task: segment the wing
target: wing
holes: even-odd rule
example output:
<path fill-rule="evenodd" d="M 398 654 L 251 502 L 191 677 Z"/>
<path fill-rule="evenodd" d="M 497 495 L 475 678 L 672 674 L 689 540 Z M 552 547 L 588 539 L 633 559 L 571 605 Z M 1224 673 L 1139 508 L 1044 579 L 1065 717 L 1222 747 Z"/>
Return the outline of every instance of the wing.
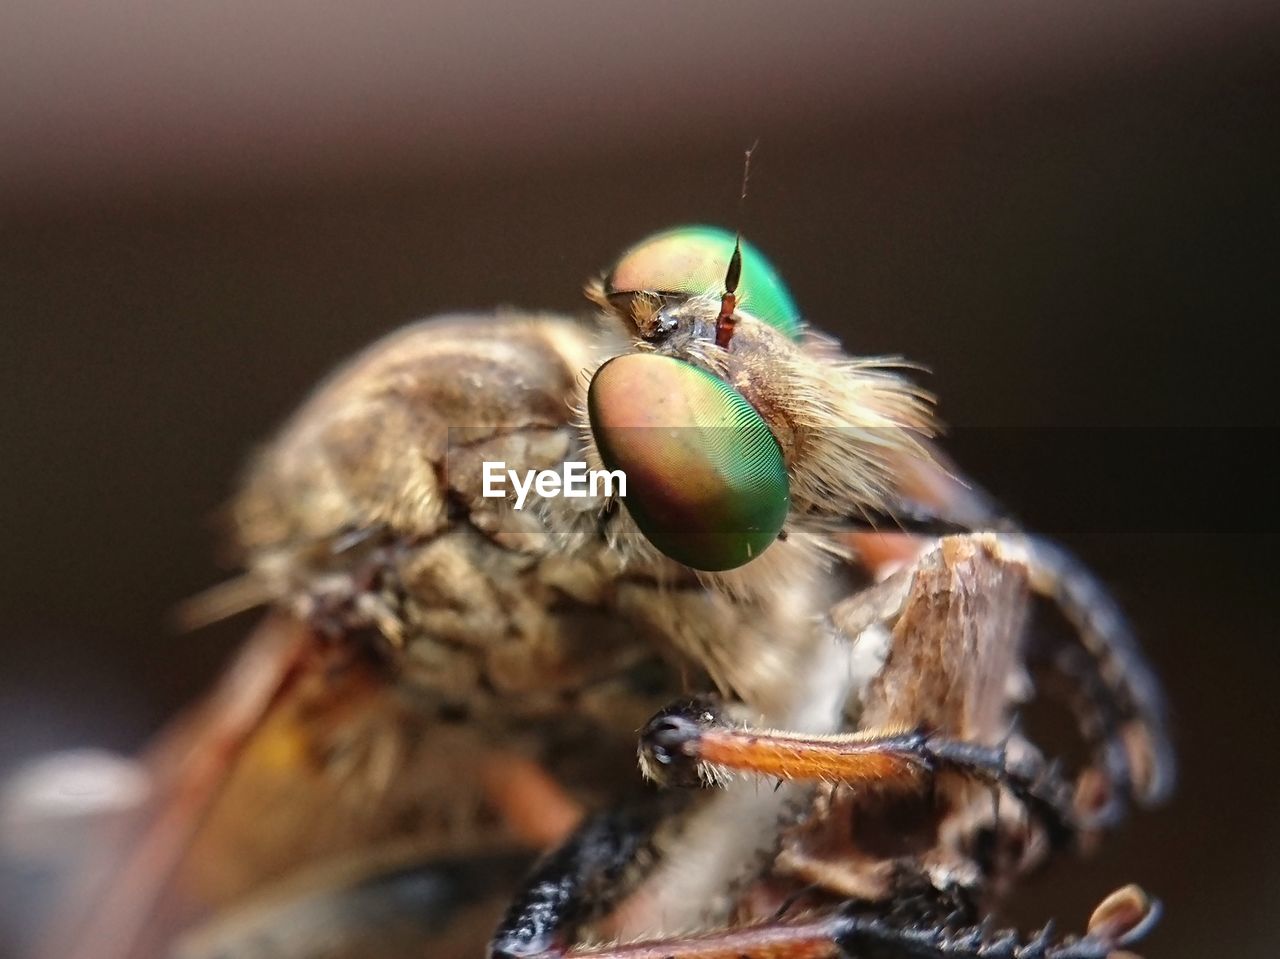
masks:
<path fill-rule="evenodd" d="M 297 621 L 276 613 L 262 622 L 206 701 L 174 722 L 145 757 L 152 785 L 146 803 L 126 821 L 102 825 L 77 871 L 77 883 L 57 914 L 53 932 L 37 955 L 51 959 L 133 959 L 164 954 L 177 933 L 248 900 L 265 887 L 289 879 L 296 889 L 335 882 L 342 888 L 361 889 L 362 875 L 384 873 L 392 864 L 517 846 L 481 793 L 488 756 L 467 726 L 429 728 L 429 716 L 395 685 L 388 670 L 360 644 L 326 642 Z M 337 879 L 330 864 L 343 863 Z"/>

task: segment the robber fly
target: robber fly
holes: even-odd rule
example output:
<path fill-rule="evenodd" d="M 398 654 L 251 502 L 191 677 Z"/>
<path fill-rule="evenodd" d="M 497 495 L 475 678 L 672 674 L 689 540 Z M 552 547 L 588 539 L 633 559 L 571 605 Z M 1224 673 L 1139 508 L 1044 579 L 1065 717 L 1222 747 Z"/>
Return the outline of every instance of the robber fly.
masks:
<path fill-rule="evenodd" d="M 161 740 L 148 759 L 153 791 L 144 811 L 116 830 L 108 875 L 69 905 L 47 954 L 61 957 L 438 955 L 554 956 L 721 957 L 911 956 L 938 959 L 1102 959 L 1145 934 L 1158 910 L 1137 886 L 1112 893 L 1078 934 L 996 932 L 988 917 L 1021 876 L 1168 792 L 1173 773 L 1159 686 L 1106 592 L 1063 550 L 1019 530 L 937 450 L 931 402 L 897 359 L 853 357 L 804 322 L 782 278 L 753 245 L 721 229 L 687 226 L 644 239 L 586 289 L 596 314 L 584 320 L 510 310 L 417 322 L 377 343 L 331 376 L 253 461 L 229 513 L 243 576 L 200 599 L 204 619 L 263 604 L 272 610 L 208 701 Z M 1072 769 L 1044 758 L 1016 723 L 1045 673 L 1073 710 L 1086 757 Z M 572 497 L 547 484 L 491 495 L 493 470 L 554 471 L 576 461 L 626 478 L 626 486 Z M 1070 635 L 1034 642 L 1024 624 L 1032 596 L 1047 600 L 1071 625 Z M 475 901 L 505 889 L 511 898 L 498 922 Z"/>

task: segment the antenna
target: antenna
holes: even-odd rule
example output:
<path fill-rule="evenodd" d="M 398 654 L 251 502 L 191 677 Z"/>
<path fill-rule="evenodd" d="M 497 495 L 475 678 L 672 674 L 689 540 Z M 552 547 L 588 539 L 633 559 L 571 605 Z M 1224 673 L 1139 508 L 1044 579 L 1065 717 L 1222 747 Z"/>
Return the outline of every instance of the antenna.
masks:
<path fill-rule="evenodd" d="M 742 259 L 741 252 L 742 226 L 745 216 L 745 204 L 749 179 L 751 158 L 759 142 L 757 138 L 745 152 L 738 215 L 738 227 L 733 251 L 727 268 L 720 308 L 716 321 L 716 345 L 727 350 L 736 324 L 735 314 L 737 303 L 736 290 L 741 277 Z"/>

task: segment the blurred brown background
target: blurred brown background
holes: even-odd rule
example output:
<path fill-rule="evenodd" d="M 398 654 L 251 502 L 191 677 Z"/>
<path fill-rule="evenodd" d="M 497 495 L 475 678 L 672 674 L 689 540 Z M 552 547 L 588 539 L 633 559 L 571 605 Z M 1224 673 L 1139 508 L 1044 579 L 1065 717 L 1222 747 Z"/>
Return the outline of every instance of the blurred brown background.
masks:
<path fill-rule="evenodd" d="M 1274 381 L 1280 8 L 1260 2 L 792 4 L 785 13 L 765 3 L 384 3 L 17 0 L 0 11 L 0 622 L 0 769 L 40 751 L 84 742 L 131 749 L 209 681 L 247 622 L 175 637 L 165 619 L 175 602 L 220 579 L 211 520 L 245 455 L 336 360 L 407 319 L 440 311 L 505 304 L 581 310 L 580 283 L 645 232 L 684 221 L 735 222 L 741 150 L 759 136 L 745 226 L 787 277 L 807 316 L 858 352 L 899 352 L 930 365 L 960 461 L 1032 526 L 1052 531 L 1081 550 L 1125 600 L 1171 688 L 1185 768 L 1177 802 L 1127 828 L 1095 862 L 1054 870 L 1036 884 L 1020 913 L 1080 925 L 1091 904 L 1121 881 L 1138 880 L 1167 899 L 1168 918 L 1145 951 L 1149 957 L 1274 956 L 1280 896 L 1277 746 L 1274 479 L 1260 456 L 1277 445 Z"/>

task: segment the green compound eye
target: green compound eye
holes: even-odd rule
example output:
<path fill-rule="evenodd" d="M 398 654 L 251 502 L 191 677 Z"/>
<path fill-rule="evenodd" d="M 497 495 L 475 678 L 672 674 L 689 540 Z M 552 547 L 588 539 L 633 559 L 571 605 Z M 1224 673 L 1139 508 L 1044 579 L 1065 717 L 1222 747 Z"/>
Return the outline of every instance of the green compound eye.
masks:
<path fill-rule="evenodd" d="M 734 233 L 711 226 L 686 226 L 658 233 L 644 240 L 624 253 L 605 280 L 605 292 L 609 295 L 644 292 L 693 295 L 710 294 L 718 296 L 723 290 L 727 269 L 736 238 Z M 798 335 L 801 325 L 798 309 L 789 291 L 778 273 L 757 248 L 744 240 L 742 244 L 742 275 L 736 291 L 745 310 L 793 339 Z"/>
<path fill-rule="evenodd" d="M 638 527 L 656 548 L 674 560 L 699 571 L 720 571 L 736 568 L 759 556 L 779 535 L 789 511 L 789 485 L 780 447 L 765 422 L 743 397 L 718 378 L 684 361 L 655 354 L 628 354 L 611 359 L 598 369 L 589 387 L 587 404 L 592 431 L 605 466 L 625 473 L 627 494 L 623 501 Z"/>

